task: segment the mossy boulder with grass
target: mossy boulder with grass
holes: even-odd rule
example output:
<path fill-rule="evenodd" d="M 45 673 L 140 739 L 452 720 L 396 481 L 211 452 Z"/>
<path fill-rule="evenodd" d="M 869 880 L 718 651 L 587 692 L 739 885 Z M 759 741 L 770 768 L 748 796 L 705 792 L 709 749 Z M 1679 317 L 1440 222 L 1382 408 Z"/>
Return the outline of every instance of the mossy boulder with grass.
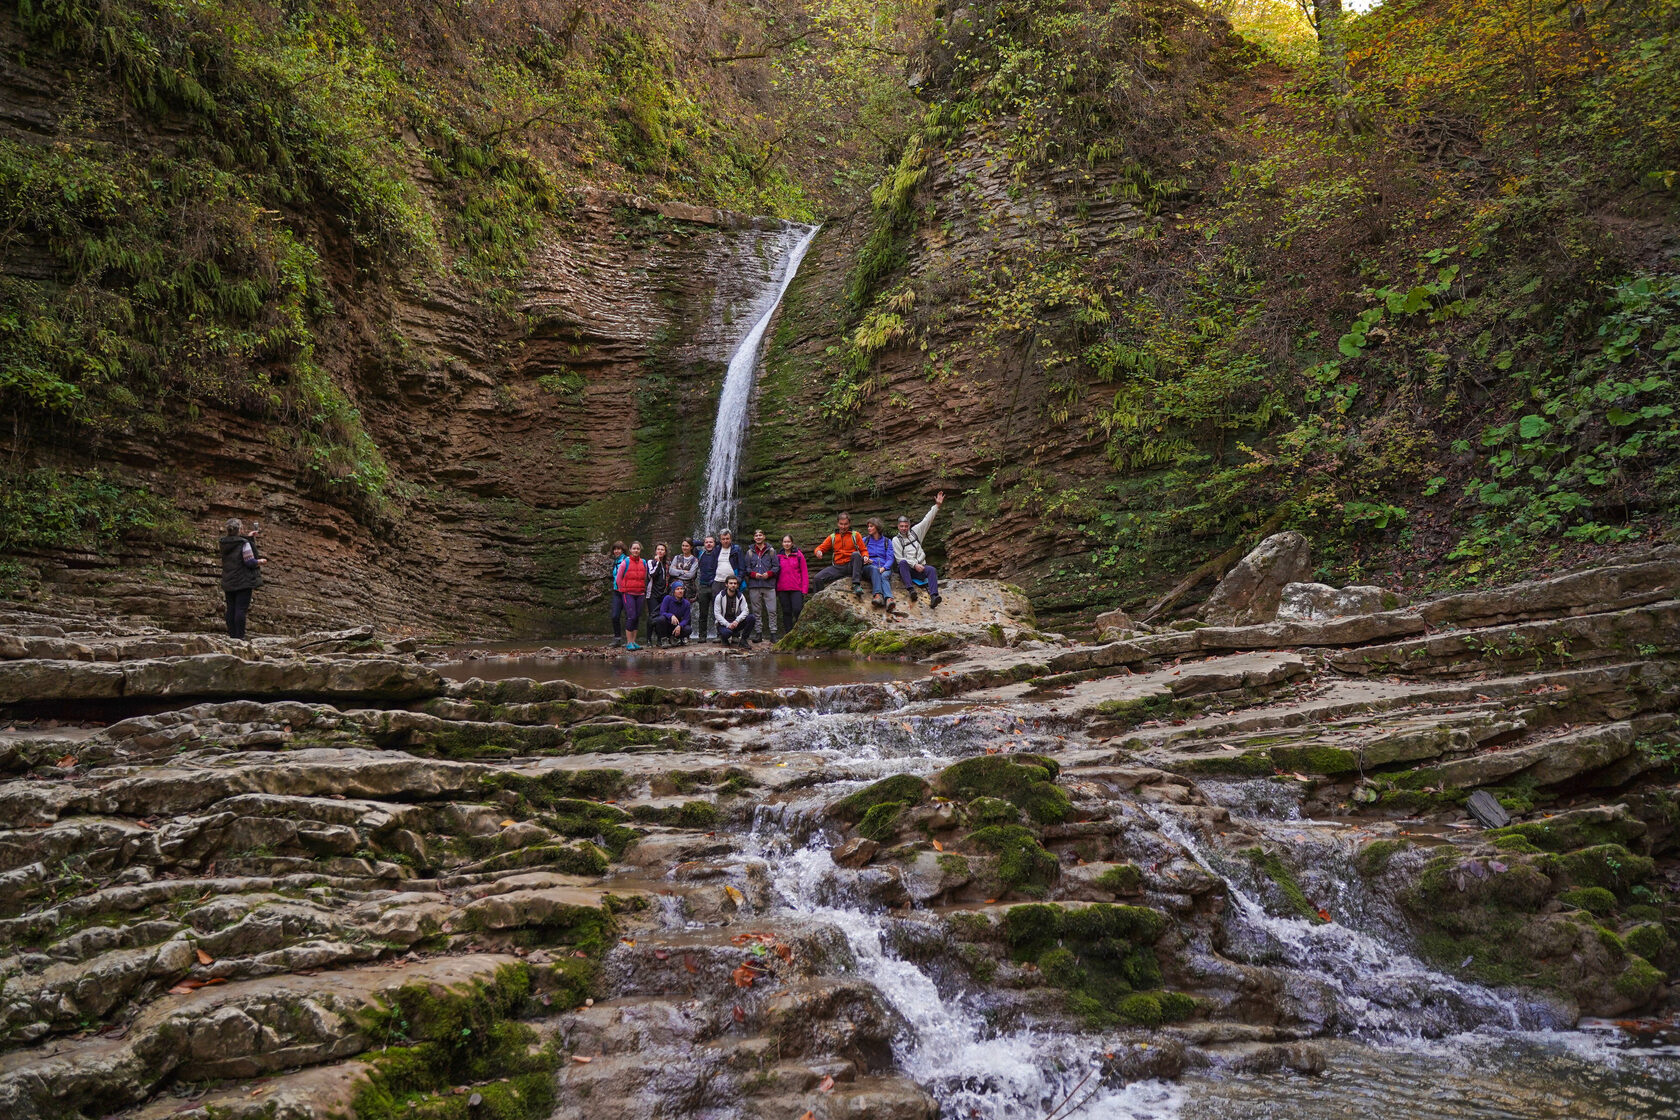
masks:
<path fill-rule="evenodd" d="M 1059 864 L 1055 856 L 1043 848 L 1033 832 L 1019 825 L 999 825 L 976 830 L 967 838 L 971 844 L 995 857 L 993 865 L 997 880 L 1004 889 L 1036 897 L 1043 897 L 1059 877 Z"/>
<path fill-rule="evenodd" d="M 1122 1025 L 1155 1026 L 1191 1016 L 1199 1005 L 1193 996 L 1160 991 L 1164 977 L 1156 946 L 1171 924 L 1164 914 L 1146 907 L 1100 903 L 1076 907 L 1040 903 L 1013 907 L 1004 915 L 1004 941 L 1012 960 L 1036 964 L 1047 982 L 1067 992 L 1067 1008 L 1093 1028 Z"/>
<path fill-rule="evenodd" d="M 942 795 L 967 803 L 982 797 L 996 798 L 1016 805 L 1036 824 L 1055 824 L 1068 821 L 1075 813 L 1065 791 L 1054 784 L 1060 767 L 1051 759 L 1039 755 L 1019 754 L 1015 755 L 990 755 L 965 760 L 945 769 L 934 779 L 933 788 Z"/>
<path fill-rule="evenodd" d="M 920 804 L 928 795 L 929 787 L 925 780 L 915 775 L 901 774 L 882 779 L 827 806 L 826 814 L 847 824 L 855 824 L 863 820 L 870 810 L 885 803 L 898 803 L 901 807 Z"/>

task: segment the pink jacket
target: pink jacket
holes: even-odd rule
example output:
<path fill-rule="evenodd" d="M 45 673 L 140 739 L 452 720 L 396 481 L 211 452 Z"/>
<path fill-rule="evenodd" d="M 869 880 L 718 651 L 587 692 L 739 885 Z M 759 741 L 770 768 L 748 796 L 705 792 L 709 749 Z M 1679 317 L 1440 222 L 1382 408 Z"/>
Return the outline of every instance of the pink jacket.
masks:
<path fill-rule="evenodd" d="M 809 583 L 807 562 L 803 550 L 796 548 L 791 554 L 778 551 L 780 566 L 777 584 L 777 591 L 796 591 L 809 594 Z"/>

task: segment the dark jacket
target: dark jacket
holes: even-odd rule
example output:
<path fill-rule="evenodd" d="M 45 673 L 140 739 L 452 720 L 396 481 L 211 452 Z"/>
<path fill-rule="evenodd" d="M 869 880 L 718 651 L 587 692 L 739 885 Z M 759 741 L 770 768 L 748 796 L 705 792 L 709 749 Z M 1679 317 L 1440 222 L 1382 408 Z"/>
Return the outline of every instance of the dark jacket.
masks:
<path fill-rule="evenodd" d="M 703 585 L 717 584 L 716 590 L 720 592 L 724 589 L 724 582 L 717 579 L 718 555 L 722 546 L 711 555 L 709 564 L 704 558 L 702 562 L 701 581 Z M 743 586 L 745 585 L 744 552 L 741 545 L 733 543 L 728 551 L 733 574 L 742 578 Z"/>
<path fill-rule="evenodd" d="M 749 588 L 760 589 L 774 589 L 780 569 L 779 554 L 767 544 L 762 550 L 756 545 L 747 551 L 746 560 L 746 584 Z"/>
<path fill-rule="evenodd" d="M 658 608 L 657 617 L 661 619 L 668 619 L 674 616 L 684 631 L 689 628 L 691 615 L 691 603 L 685 598 L 680 600 L 671 594 L 667 594 L 662 600 Z"/>
<path fill-rule="evenodd" d="M 646 597 L 654 601 L 661 601 L 668 594 L 670 583 L 669 564 L 668 560 L 651 560 L 647 562 L 648 575 Z"/>
<path fill-rule="evenodd" d="M 243 536 L 223 536 L 218 542 L 222 564 L 222 588 L 227 592 L 256 589 L 262 585 L 263 579 L 260 569 L 256 564 L 258 553 L 253 539 Z M 244 546 L 251 545 L 252 559 L 248 564 L 243 555 Z"/>

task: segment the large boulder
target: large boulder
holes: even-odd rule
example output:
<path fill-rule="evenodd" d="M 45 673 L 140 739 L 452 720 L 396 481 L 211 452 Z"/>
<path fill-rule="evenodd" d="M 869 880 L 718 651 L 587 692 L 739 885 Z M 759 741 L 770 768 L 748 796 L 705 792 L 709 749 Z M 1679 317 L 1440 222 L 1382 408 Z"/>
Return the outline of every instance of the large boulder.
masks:
<path fill-rule="evenodd" d="M 1250 625 L 1272 621 L 1277 615 L 1284 588 L 1288 585 L 1305 581 L 1311 570 L 1309 541 L 1302 533 L 1287 531 L 1265 538 L 1222 579 L 1200 611 L 1202 619 L 1214 625 Z"/>
<path fill-rule="evenodd" d="M 1405 606 L 1408 600 L 1396 593 L 1380 587 L 1365 585 L 1354 585 L 1339 589 L 1320 583 L 1299 582 L 1284 585 L 1275 618 L 1279 620 L 1309 621 L 1379 613 Z"/>
<path fill-rule="evenodd" d="M 844 581 L 835 583 L 808 600 L 796 627 L 782 639 L 779 649 L 847 648 L 867 654 L 922 656 L 964 644 L 1006 645 L 1034 632 L 1035 616 L 1030 602 L 1017 586 L 996 581 L 971 579 L 940 580 L 941 606 L 931 608 L 925 595 L 915 604 L 895 584 L 897 611 L 891 615 L 872 606 L 869 596 L 854 597 Z"/>

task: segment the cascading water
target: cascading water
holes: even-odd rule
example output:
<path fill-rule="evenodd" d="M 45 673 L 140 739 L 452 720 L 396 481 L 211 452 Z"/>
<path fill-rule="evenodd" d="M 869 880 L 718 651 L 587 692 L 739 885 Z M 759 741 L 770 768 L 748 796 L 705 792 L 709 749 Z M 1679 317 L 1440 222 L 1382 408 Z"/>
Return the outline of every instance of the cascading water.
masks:
<path fill-rule="evenodd" d="M 748 409 L 765 332 L 772 317 L 820 227 L 793 227 L 775 236 L 779 262 L 770 282 L 748 311 L 753 324 L 730 358 L 720 397 L 711 450 L 705 474 L 697 537 L 733 526 L 738 507 L 737 486 L 740 455 L 748 424 Z"/>

